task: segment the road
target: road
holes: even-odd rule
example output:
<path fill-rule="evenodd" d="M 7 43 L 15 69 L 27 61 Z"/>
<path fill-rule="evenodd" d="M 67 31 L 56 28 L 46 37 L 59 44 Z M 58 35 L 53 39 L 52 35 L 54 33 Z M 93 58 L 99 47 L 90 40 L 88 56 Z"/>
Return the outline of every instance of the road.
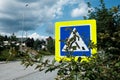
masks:
<path fill-rule="evenodd" d="M 34 70 L 35 66 L 30 67 L 26 68 L 24 68 L 26 67 L 20 64 L 22 62 L 18 61 L 13 61 L 15 62 L 4 63 L 6 62 L 0 62 L 0 80 L 54 80 L 54 79 L 56 76 L 57 71 L 45 73 L 44 71 L 40 72 L 38 70 Z M 50 59 L 52 58 L 54 57 L 50 57 Z"/>

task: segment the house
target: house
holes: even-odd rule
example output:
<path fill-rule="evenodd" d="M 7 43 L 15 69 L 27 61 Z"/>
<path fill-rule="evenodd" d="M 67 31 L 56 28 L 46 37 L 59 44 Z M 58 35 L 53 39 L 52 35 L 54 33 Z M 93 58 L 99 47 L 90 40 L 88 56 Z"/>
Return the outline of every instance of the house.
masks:
<path fill-rule="evenodd" d="M 3 45 L 6 46 L 10 45 L 9 41 L 3 41 Z"/>

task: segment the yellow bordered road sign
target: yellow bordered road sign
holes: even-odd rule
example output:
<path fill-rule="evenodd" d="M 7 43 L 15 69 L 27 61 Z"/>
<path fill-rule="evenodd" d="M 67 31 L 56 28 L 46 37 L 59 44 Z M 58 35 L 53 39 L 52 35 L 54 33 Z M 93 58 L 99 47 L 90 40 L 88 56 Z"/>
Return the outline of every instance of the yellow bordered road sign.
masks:
<path fill-rule="evenodd" d="M 56 22 L 55 27 L 55 58 L 57 61 L 64 60 L 69 60 L 68 56 L 67 58 L 67 54 L 68 52 L 66 51 L 67 45 L 64 41 L 63 43 L 63 41 L 72 39 L 75 35 L 78 37 L 74 38 L 73 43 L 72 42 L 71 46 L 75 46 L 75 50 L 71 50 L 73 51 L 72 56 L 75 56 L 77 60 L 78 57 L 82 57 L 82 60 L 87 60 L 86 56 L 87 57 L 90 57 L 97 52 L 97 49 L 96 48 L 90 49 L 89 46 L 90 41 L 94 42 L 95 45 L 97 43 L 96 34 L 96 21 L 94 20 L 77 20 L 75 21 L 68 21 Z M 77 34 L 74 34 L 75 33 Z"/>

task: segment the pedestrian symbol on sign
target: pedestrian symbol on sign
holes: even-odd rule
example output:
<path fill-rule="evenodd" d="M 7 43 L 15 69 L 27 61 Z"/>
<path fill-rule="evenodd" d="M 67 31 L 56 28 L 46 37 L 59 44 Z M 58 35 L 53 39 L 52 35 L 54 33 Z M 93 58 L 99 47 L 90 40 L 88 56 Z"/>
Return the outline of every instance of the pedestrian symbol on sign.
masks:
<path fill-rule="evenodd" d="M 69 51 L 89 51 L 88 47 L 86 45 L 81 37 L 77 31 L 75 27 L 72 32 L 66 42 L 66 43 L 63 48 L 62 51 L 66 51 L 67 48 L 70 48 L 72 49 L 69 49 Z M 77 49 L 73 50 L 72 47 L 77 47 L 75 48 Z M 69 45 L 66 45 L 67 44 Z"/>

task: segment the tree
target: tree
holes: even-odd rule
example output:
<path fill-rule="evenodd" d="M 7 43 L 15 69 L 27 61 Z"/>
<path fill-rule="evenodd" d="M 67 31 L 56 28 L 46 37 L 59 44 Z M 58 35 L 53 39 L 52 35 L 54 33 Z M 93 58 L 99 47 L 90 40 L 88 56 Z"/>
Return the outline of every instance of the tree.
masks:
<path fill-rule="evenodd" d="M 0 46 L 3 46 L 3 40 L 4 40 L 3 36 L 0 35 Z"/>
<path fill-rule="evenodd" d="M 7 41 L 9 38 L 8 39 L 7 35 L 4 36 L 4 41 Z"/>
<path fill-rule="evenodd" d="M 38 39 L 34 41 L 34 49 L 36 50 L 40 50 L 42 47 L 42 42 Z"/>
<path fill-rule="evenodd" d="M 27 47 L 29 47 L 33 48 L 34 46 L 34 39 L 32 38 L 33 39 L 28 38 L 25 42 Z"/>
<path fill-rule="evenodd" d="M 10 38 L 12 42 L 13 41 L 17 41 L 17 39 L 14 33 L 13 33 Z"/>
<path fill-rule="evenodd" d="M 120 55 L 119 57 L 120 51 L 120 6 L 113 7 L 109 9 L 105 6 L 104 0 L 100 0 L 100 7 L 96 7 L 94 11 L 94 12 L 89 11 L 89 13 L 88 18 L 86 17 L 84 18 L 88 19 L 95 19 L 97 22 L 97 29 L 98 33 L 97 38 L 98 36 L 98 42 L 97 46 L 98 50 L 99 51 L 97 55 L 93 55 L 96 57 L 89 60 L 91 61 L 87 62 L 80 62 L 80 57 L 75 63 L 74 58 L 73 56 L 72 59 L 70 62 L 65 62 L 60 61 L 60 65 L 49 66 L 48 70 L 46 71 L 52 71 L 56 69 L 58 69 L 58 76 L 57 80 L 78 80 L 76 79 L 81 80 L 119 80 L 120 78 Z M 90 3 L 87 4 L 89 4 L 88 6 L 90 7 Z"/>
<path fill-rule="evenodd" d="M 116 49 L 114 50 L 112 50 L 112 51 L 116 51 L 114 52 L 112 52 L 113 53 L 115 54 L 116 53 L 120 53 L 120 49 L 119 51 L 120 46 L 118 46 L 120 43 L 120 39 L 119 41 L 120 35 L 119 36 L 120 32 L 120 5 L 119 5 L 115 7 L 113 7 L 109 9 L 106 8 L 103 0 L 100 0 L 100 8 L 95 8 L 95 11 L 94 12 L 90 12 L 88 20 L 89 19 L 96 19 L 97 23 L 98 39 L 98 48 L 101 49 L 101 48 L 105 50 L 103 51 L 109 52 L 111 53 L 111 49 L 112 48 Z"/>
<path fill-rule="evenodd" d="M 48 51 L 52 53 L 53 55 L 55 51 L 55 41 L 54 40 L 50 35 L 48 39 L 47 37 L 47 47 Z"/>

